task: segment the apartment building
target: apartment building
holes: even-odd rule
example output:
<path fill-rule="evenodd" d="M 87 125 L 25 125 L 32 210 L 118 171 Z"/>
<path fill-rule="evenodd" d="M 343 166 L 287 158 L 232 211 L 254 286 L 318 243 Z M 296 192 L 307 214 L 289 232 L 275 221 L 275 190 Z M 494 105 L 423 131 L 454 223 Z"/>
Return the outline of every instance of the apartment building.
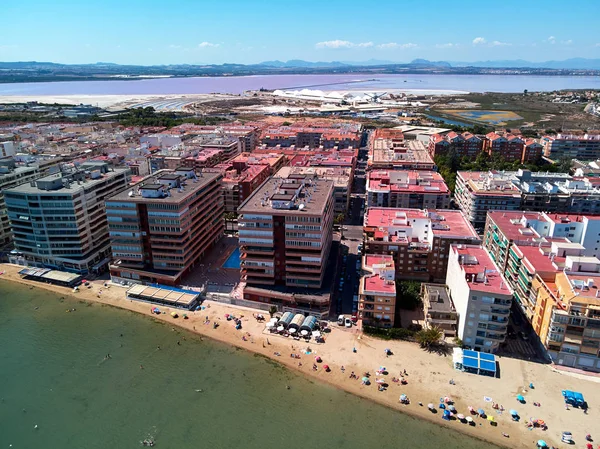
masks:
<path fill-rule="evenodd" d="M 307 147 L 312 149 L 320 147 L 327 149 L 344 149 L 352 147 L 357 148 L 361 147 L 362 135 L 361 126 L 354 123 L 339 123 L 335 126 L 310 126 L 306 123 L 301 123 L 288 126 L 271 127 L 263 130 L 261 137 L 261 144 L 265 145 L 270 148 L 278 146 L 283 147 Z"/>
<path fill-rule="evenodd" d="M 526 138 L 523 150 L 522 163 L 536 163 L 540 161 L 543 155 L 544 146 L 536 140 L 531 138 Z"/>
<path fill-rule="evenodd" d="M 458 329 L 458 336 L 467 348 L 490 353 L 496 352 L 500 344 L 505 341 L 513 293 L 499 269 L 483 247 L 471 245 L 452 245 L 450 249 L 447 272 L 446 283 L 451 297 L 459 316 Z"/>
<path fill-rule="evenodd" d="M 50 166 L 42 167 L 38 165 L 17 166 L 15 160 L 10 156 L 5 158 L 0 158 L 0 248 L 12 242 L 12 232 L 8 216 L 4 195 L 4 191 L 11 188 L 31 181 L 42 176 L 50 170 Z"/>
<path fill-rule="evenodd" d="M 274 177 L 286 179 L 301 176 L 317 179 L 323 179 L 332 181 L 334 186 L 334 210 L 335 214 L 347 214 L 351 197 L 352 177 L 352 168 L 346 167 L 297 166 L 289 166 L 281 168 Z"/>
<path fill-rule="evenodd" d="M 598 181 L 588 178 L 575 178 L 567 174 L 555 173 L 533 173 L 527 170 L 520 170 L 516 172 L 499 172 L 495 171 L 483 172 L 457 172 L 455 199 L 460 208 L 478 230 L 484 226 L 487 212 L 491 210 L 501 210 L 505 211 L 518 210 L 557 212 L 566 212 L 578 214 L 600 214 L 600 187 Z"/>
<path fill-rule="evenodd" d="M 421 296 L 423 303 L 425 322 L 426 328 L 438 327 L 443 333 L 445 338 L 450 337 L 456 337 L 458 326 L 458 314 L 450 296 L 447 286 L 440 284 L 431 284 L 423 283 L 421 286 Z"/>
<path fill-rule="evenodd" d="M 211 148 L 213 149 L 205 149 L 198 152 L 193 156 L 182 158 L 176 162 L 180 165 L 163 168 L 175 169 L 181 167 L 185 167 L 190 168 L 196 171 L 206 168 L 214 167 L 219 164 L 225 162 L 227 158 L 225 151 L 222 149 Z"/>
<path fill-rule="evenodd" d="M 535 285 L 538 293 L 536 298 L 535 311 L 532 320 L 532 326 L 553 362 L 559 365 L 582 369 L 589 371 L 600 372 L 600 295 L 598 287 L 600 280 L 600 265 L 598 260 L 574 267 L 572 271 L 559 271 L 553 280 L 546 281 L 536 276 Z"/>
<path fill-rule="evenodd" d="M 440 174 L 436 172 L 423 171 L 377 170 L 373 170 L 367 173 L 366 190 L 367 207 L 385 207 L 429 209 L 447 209 L 450 205 L 450 191 Z"/>
<path fill-rule="evenodd" d="M 583 249 L 584 256 L 600 257 L 600 217 L 583 215 L 536 212 L 510 211 L 489 211 L 484 232 L 484 244 L 494 261 L 502 268 L 507 266 L 509 251 L 512 245 L 527 246 L 550 246 L 553 242 L 579 244 Z"/>
<path fill-rule="evenodd" d="M 240 170 L 240 171 L 251 165 L 267 165 L 269 168 L 269 174 L 272 175 L 274 174 L 287 164 L 287 157 L 283 154 L 274 153 L 274 152 L 264 154 L 258 153 L 253 153 L 243 152 L 230 161 L 235 169 Z"/>
<path fill-rule="evenodd" d="M 395 319 L 396 293 L 395 270 L 393 257 L 389 255 L 373 255 L 369 254 L 362 257 L 362 269 L 368 273 L 360 279 L 359 290 L 358 317 L 365 325 L 388 328 L 394 327 Z"/>
<path fill-rule="evenodd" d="M 521 162 L 523 158 L 523 154 L 525 145 L 525 141 L 522 137 L 509 134 L 501 135 L 495 132 L 487 133 L 483 142 L 483 150 L 489 154 L 490 156 L 499 155 L 505 160 L 509 162 Z"/>
<path fill-rule="evenodd" d="M 222 180 L 222 187 L 225 213 L 236 213 L 240 204 L 267 179 L 269 178 L 270 167 L 266 165 L 250 165 L 238 170 L 233 163 L 221 164 L 223 170 L 224 176 Z M 237 163 L 238 168 L 243 166 Z"/>
<path fill-rule="evenodd" d="M 64 168 L 58 173 L 49 175 L 4 191 L 8 215 L 13 232 L 15 248 L 18 254 L 14 255 L 10 262 L 55 269 L 84 274 L 102 272 L 106 267 L 110 259 L 110 244 L 105 207 L 105 200 L 120 191 L 127 188 L 129 181 L 129 169 L 112 168 L 106 163 L 88 162 L 71 169 Z"/>
<path fill-rule="evenodd" d="M 576 243 L 560 242 L 549 243 L 538 246 L 525 246 L 513 245 L 509 250 L 509 259 L 504 274 L 509 284 L 513 288 L 515 300 L 529 321 L 533 320 L 537 299 L 538 287 L 534 287 L 535 278 L 538 278 L 546 282 L 553 282 L 557 272 L 565 270 L 571 270 L 574 264 L 582 260 L 584 249 L 582 245 Z"/>
<path fill-rule="evenodd" d="M 209 248 L 222 237 L 224 230 L 221 185 L 221 173 L 197 173 L 187 167 L 176 170 L 161 171 L 134 185 L 128 190 L 112 196 L 106 200 L 106 213 L 109 226 L 113 262 L 110 266 L 111 279 L 120 283 L 155 283 L 174 286 L 180 284 L 182 278 L 204 255 Z"/>
<path fill-rule="evenodd" d="M 481 138 L 469 132 L 459 133 L 453 131 L 446 134 L 435 134 L 430 137 L 428 147 L 429 154 L 433 158 L 439 155 L 453 154 L 460 158 L 465 157 L 474 158 L 483 151 L 484 139 Z"/>
<path fill-rule="evenodd" d="M 369 153 L 367 165 L 367 169 L 408 170 L 425 170 L 434 171 L 436 168 L 435 164 L 426 147 L 421 141 L 415 140 L 406 141 L 401 131 L 397 129 L 389 129 L 384 128 L 373 131 L 370 135 L 368 146 Z"/>
<path fill-rule="evenodd" d="M 334 213 L 333 182 L 328 180 L 316 180 L 310 177 L 296 176 L 285 179 L 271 178 L 264 183 L 238 208 L 239 238 L 241 258 L 241 277 L 245 284 L 243 299 L 276 305 L 282 310 L 305 312 L 325 316 L 329 314 L 330 288 L 325 288 L 332 279 L 325 279 L 331 245 Z"/>
<path fill-rule="evenodd" d="M 544 147 L 544 156 L 552 160 L 557 161 L 561 159 L 576 159 L 589 161 L 592 160 L 600 159 L 600 134 L 595 134 L 573 135 L 561 133 L 555 136 L 546 136 L 542 138 L 542 143 Z"/>
<path fill-rule="evenodd" d="M 443 282 L 446 277 L 449 249 L 452 244 L 479 244 L 480 240 L 476 232 L 460 211 L 452 210 L 433 210 L 382 208 L 373 207 L 367 209 L 364 221 L 364 245 L 366 254 L 382 254 L 393 255 L 398 278 L 428 282 Z"/>

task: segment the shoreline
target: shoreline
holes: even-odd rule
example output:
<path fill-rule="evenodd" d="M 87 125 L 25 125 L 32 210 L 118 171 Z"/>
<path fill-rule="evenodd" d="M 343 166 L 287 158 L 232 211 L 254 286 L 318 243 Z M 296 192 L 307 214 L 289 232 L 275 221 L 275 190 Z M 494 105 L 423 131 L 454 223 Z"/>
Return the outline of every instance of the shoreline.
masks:
<path fill-rule="evenodd" d="M 0 263 L 1 280 L 41 289 L 77 300 L 129 310 L 232 346 L 250 351 L 280 363 L 287 368 L 346 392 L 390 408 L 498 446 L 509 447 L 530 447 L 539 439 L 544 439 L 550 445 L 558 443 L 562 431 L 571 429 L 577 441 L 583 441 L 582 429 L 574 429 L 576 414 L 582 414 L 579 423 L 590 421 L 586 429 L 595 430 L 594 412 L 584 416 L 580 410 L 570 412 L 571 423 L 553 423 L 557 411 L 546 391 L 539 401 L 544 403 L 543 417 L 551 428 L 546 432 L 536 429 L 530 432 L 522 425 L 530 414 L 522 412 L 522 423 L 513 423 L 508 414 L 496 415 L 490 405 L 484 406 L 483 401 L 474 399 L 479 391 L 474 384 L 483 384 L 483 392 L 501 398 L 494 400 L 505 405 L 506 410 L 516 406 L 490 385 L 496 382 L 511 382 L 506 373 L 509 359 L 499 360 L 506 380 L 486 378 L 455 371 L 451 365 L 451 357 L 429 354 L 413 343 L 379 340 L 334 326 L 331 333 L 325 334 L 326 344 L 308 344 L 313 351 L 310 356 L 302 355 L 302 366 L 298 366 L 298 360 L 290 357 L 290 353 L 304 352 L 305 343 L 274 335 L 263 333 L 264 326 L 251 316 L 257 310 L 205 301 L 206 310 L 191 312 L 159 306 L 167 314 L 153 315 L 148 312 L 153 305 L 125 299 L 125 288 L 113 285 L 108 289 L 103 287 L 103 281 L 92 281 L 92 289 L 83 289 L 76 293 L 69 288 L 20 279 L 18 272 L 23 267 Z M 475 426 L 440 419 L 441 413 L 431 413 L 425 405 L 430 402 L 436 405 L 439 396 L 449 396 L 456 401 L 457 410 L 467 415 L 467 405 L 486 408 L 490 415 L 496 416 L 497 426 L 491 426 L 488 421 L 475 417 Z M 389 379 L 403 368 L 408 371 L 408 385 L 402 386 L 398 383 L 390 383 L 386 391 L 378 392 L 374 370 L 383 363 L 389 367 Z M 350 380 L 347 373 L 340 371 L 343 365 L 348 372 L 355 371 L 359 379 L 366 370 L 372 373 L 370 386 L 362 386 L 358 380 Z M 587 384 L 584 394 L 590 403 L 594 404 L 600 395 L 591 393 L 596 386 L 587 380 L 577 379 L 570 383 Z M 238 331 L 224 318 L 225 312 L 242 316 L 243 329 Z M 311 363 L 313 355 L 320 355 L 324 360 L 317 371 L 312 371 Z M 408 394 L 412 404 L 406 406 L 398 403 L 400 393 Z M 544 376 L 563 376 L 546 366 L 536 365 L 545 371 Z M 179 314 L 187 313 L 190 319 L 172 318 L 169 313 L 174 310 Z M 538 390 L 543 390 L 543 379 L 532 373 Z M 383 355 L 383 347 L 391 347 L 394 355 L 388 358 Z M 570 388 L 569 381 L 558 379 L 565 388 Z M 448 376 L 456 381 L 455 387 L 448 385 Z M 332 372 L 325 372 L 321 367 L 328 363 Z M 212 321 L 220 322 L 218 329 L 213 329 Z M 529 402 L 537 398 L 528 398 L 527 408 L 533 407 Z M 513 388 L 508 387 L 509 394 L 517 394 Z M 211 325 L 203 324 L 208 315 Z M 510 438 L 502 437 L 503 432 L 510 434 Z M 357 347 L 357 353 L 352 353 L 352 346 Z M 535 364 L 516 360 L 517 365 L 522 363 Z M 248 332 L 247 340 L 241 339 Z M 532 390 L 526 394 L 532 394 L 537 390 Z"/>

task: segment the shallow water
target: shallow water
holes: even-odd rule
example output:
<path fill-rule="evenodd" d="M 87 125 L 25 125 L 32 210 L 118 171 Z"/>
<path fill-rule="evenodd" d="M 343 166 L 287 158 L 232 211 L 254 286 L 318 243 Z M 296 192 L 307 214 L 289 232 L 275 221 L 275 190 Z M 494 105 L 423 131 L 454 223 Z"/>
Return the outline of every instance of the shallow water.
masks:
<path fill-rule="evenodd" d="M 451 90 L 475 92 L 523 92 L 526 88 L 530 91 L 550 91 L 564 89 L 600 89 L 600 77 L 594 76 L 474 75 L 402 75 L 380 74 L 343 74 L 341 75 L 265 75 L 234 77 L 201 77 L 146 79 L 142 80 L 76 81 L 30 83 L 8 83 L 0 84 L 0 95 L 16 96 L 55 95 L 164 95 L 222 93 L 241 93 L 247 90 L 270 89 L 303 88 L 320 89 L 328 91 L 339 90 L 380 90 L 391 89 L 435 91 L 440 90 Z"/>
<path fill-rule="evenodd" d="M 380 447 L 414 449 L 440 447 L 447 449 L 467 449 L 495 447 L 430 423 L 418 420 L 322 384 L 316 384 L 270 360 L 177 330 L 149 318 L 105 306 L 87 304 L 0 281 L 0 447 L 60 449 L 71 448 L 142 448 L 140 441 L 151 436 L 159 448 L 298 448 L 317 447 L 359 449 Z M 66 313 L 69 308 L 76 308 L 76 312 Z"/>

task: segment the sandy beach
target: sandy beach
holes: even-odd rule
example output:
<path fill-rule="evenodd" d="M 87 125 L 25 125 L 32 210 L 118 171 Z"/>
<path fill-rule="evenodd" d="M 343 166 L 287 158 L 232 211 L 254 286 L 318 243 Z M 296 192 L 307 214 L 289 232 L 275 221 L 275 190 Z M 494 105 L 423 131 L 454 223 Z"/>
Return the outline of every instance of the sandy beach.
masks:
<path fill-rule="evenodd" d="M 264 325 L 253 317 L 254 310 L 205 301 L 206 310 L 188 313 L 189 319 L 173 318 L 168 308 L 160 307 L 166 314 L 152 316 L 156 319 L 271 358 L 290 368 L 351 393 L 490 442 L 508 447 L 534 447 L 539 438 L 556 447 L 567 447 L 559 441 L 563 430 L 572 432 L 576 446 L 583 447 L 587 433 L 597 438 L 598 404 L 600 400 L 599 377 L 583 376 L 555 370 L 552 366 L 538 364 L 516 359 L 499 358 L 501 378 L 491 378 L 459 372 L 453 369 L 451 355 L 429 354 L 413 343 L 383 341 L 359 334 L 356 328 L 346 329 L 333 324 L 331 333 L 325 334 L 326 343 L 320 344 L 299 342 L 291 339 L 264 333 Z M 77 299 L 122 308 L 150 316 L 151 304 L 126 300 L 125 289 L 117 286 L 103 287 L 102 281 L 94 281 L 91 288 L 74 293 L 68 288 L 22 280 L 17 272 L 24 267 L 0 263 L 0 281 L 18 282 L 34 288 L 40 288 Z M 427 409 L 427 403 L 438 404 L 441 397 L 452 397 L 458 412 L 470 416 L 467 407 L 482 408 L 498 422 L 494 427 L 486 420 L 474 416 L 475 427 L 456 420 L 442 421 L 440 411 L 434 414 Z M 590 406 L 587 414 L 578 409 L 566 410 L 561 394 L 563 388 L 582 392 Z M 525 423 L 531 419 L 544 419 L 548 426 L 547 432 L 537 428 L 528 431 Z M 235 330 L 233 322 L 225 319 L 227 313 L 242 317 L 243 330 Z M 391 382 L 391 378 L 405 369 L 408 385 Z M 384 377 L 389 385 L 386 391 L 379 392 L 375 381 Z M 360 380 L 366 370 L 371 373 L 372 385 L 362 385 Z M 510 408 L 518 411 L 521 418 L 520 422 L 513 422 L 509 413 Z M 492 409 L 492 402 L 485 402 L 484 397 L 505 407 L 504 413 Z M 400 394 L 405 394 L 412 400 L 409 405 L 399 404 Z M 385 366 L 389 374 L 379 376 L 374 372 L 381 366 Z M 320 356 L 324 361 L 313 371 L 314 356 Z M 523 394 L 526 404 L 517 403 L 516 394 Z M 394 355 L 385 357 L 384 348 L 390 348 Z M 290 357 L 292 353 L 301 354 L 301 360 Z M 329 373 L 322 368 L 325 363 L 332 369 Z M 359 379 L 348 378 L 353 370 Z M 221 325 L 215 330 L 211 324 L 216 321 Z M 529 383 L 534 383 L 535 389 L 529 389 Z M 305 355 L 308 346 L 312 355 Z M 451 378 L 456 385 L 448 384 Z"/>

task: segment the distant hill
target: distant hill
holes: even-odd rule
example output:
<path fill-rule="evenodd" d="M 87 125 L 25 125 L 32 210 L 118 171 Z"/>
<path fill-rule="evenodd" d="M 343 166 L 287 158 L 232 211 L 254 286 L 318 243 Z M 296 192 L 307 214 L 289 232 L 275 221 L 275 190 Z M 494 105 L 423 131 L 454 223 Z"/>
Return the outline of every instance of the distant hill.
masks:
<path fill-rule="evenodd" d="M 533 68 L 556 69 L 591 70 L 600 70 L 600 59 L 572 58 L 561 61 L 556 61 L 534 62 L 523 60 L 503 60 L 489 61 L 463 62 L 450 62 L 451 66 L 456 67 L 468 67 L 491 68 Z"/>

